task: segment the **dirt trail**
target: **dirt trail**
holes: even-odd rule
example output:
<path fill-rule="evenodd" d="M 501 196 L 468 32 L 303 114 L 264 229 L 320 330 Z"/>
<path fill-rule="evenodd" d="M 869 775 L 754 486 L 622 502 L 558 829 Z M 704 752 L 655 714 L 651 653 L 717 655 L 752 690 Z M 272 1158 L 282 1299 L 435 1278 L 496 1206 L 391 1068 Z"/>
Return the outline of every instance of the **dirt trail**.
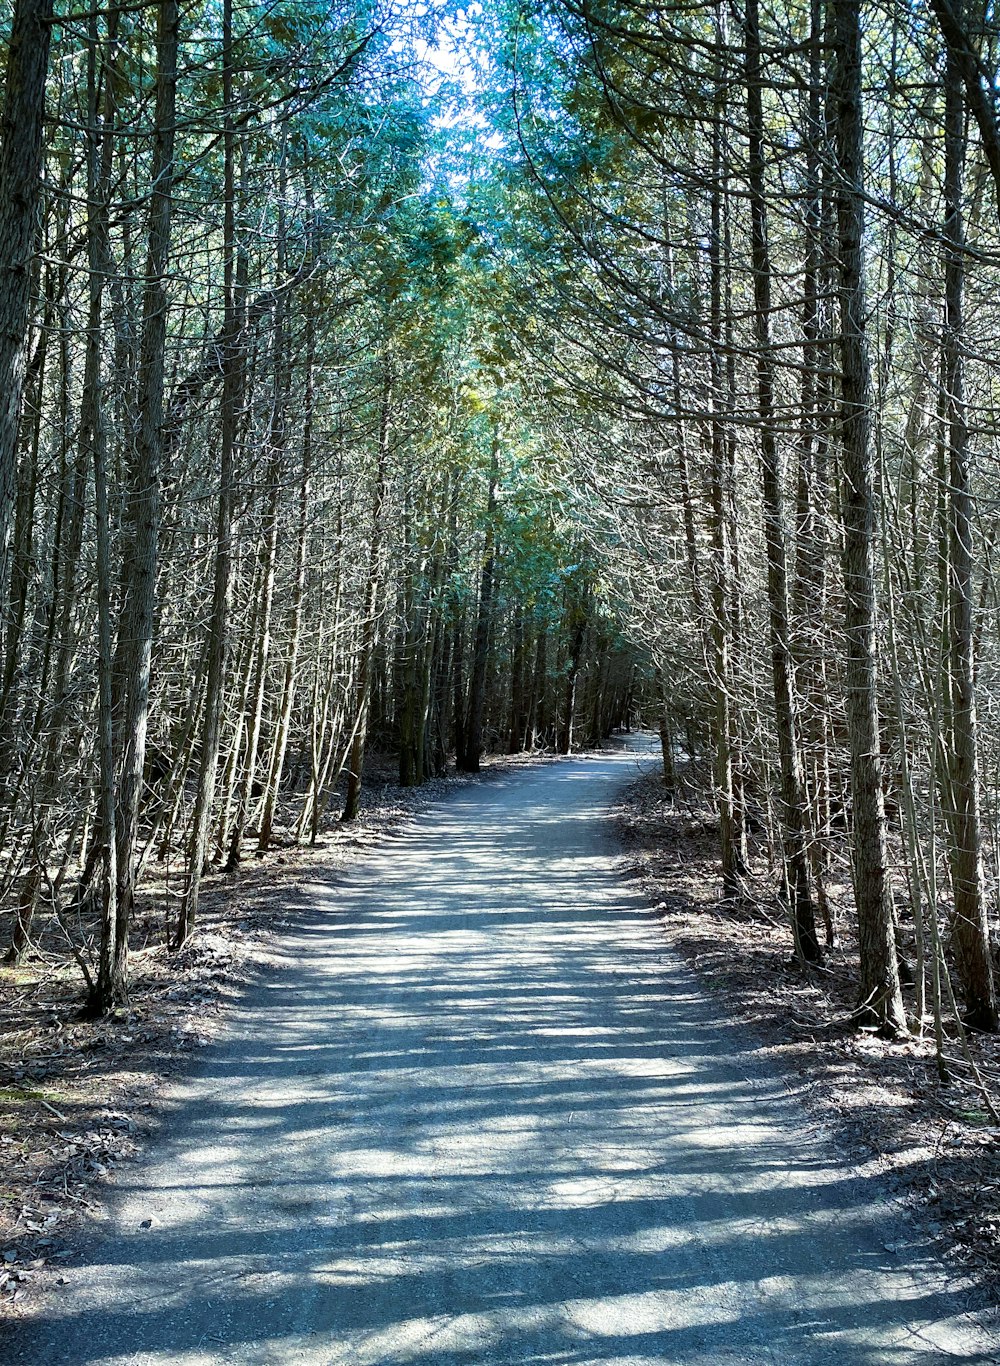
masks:
<path fill-rule="evenodd" d="M 344 879 L 316 886 L 281 914 L 293 923 L 281 944 L 285 965 L 253 989 L 223 1038 L 203 1053 L 197 1074 L 169 1094 L 168 1136 L 119 1189 L 110 1230 L 4 1348 L 4 1360 L 44 1363 L 304 1363 L 308 1366 L 469 1366 L 529 1362 L 541 1366 L 660 1366 L 664 1363 L 883 1363 L 998 1362 L 1000 1354 L 964 1312 L 963 1293 L 872 1183 L 853 1174 L 735 1027 L 723 1023 L 688 971 L 669 953 L 646 907 L 615 873 L 602 813 L 617 787 L 635 774 L 635 753 L 558 762 L 454 794 L 411 823 Z"/>

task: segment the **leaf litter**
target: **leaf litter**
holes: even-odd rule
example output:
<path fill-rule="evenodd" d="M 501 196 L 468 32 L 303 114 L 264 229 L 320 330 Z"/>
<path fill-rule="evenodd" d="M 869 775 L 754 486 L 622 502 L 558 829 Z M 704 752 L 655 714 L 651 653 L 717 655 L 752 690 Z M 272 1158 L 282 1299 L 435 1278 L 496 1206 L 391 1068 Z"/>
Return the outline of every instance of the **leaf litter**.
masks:
<path fill-rule="evenodd" d="M 886 1189 L 905 1204 L 944 1257 L 960 1269 L 987 1304 L 1000 1304 L 1000 1135 L 971 1076 L 964 1071 L 953 1029 L 948 1032 L 950 1082 L 944 1086 L 937 1077 L 932 1030 L 895 1044 L 853 1027 L 857 952 L 847 881 L 831 884 L 839 943 L 827 953 L 824 970 L 803 972 L 793 958 L 791 931 L 760 848 L 746 898 L 730 901 L 722 899 L 716 822 L 697 797 L 677 802 L 668 795 L 658 771 L 639 778 L 623 792 L 613 814 L 622 849 L 621 870 L 639 885 L 654 907 L 665 937 L 719 999 L 719 1010 L 745 1026 L 763 1056 L 861 1174 L 878 1176 Z M 993 1083 L 1000 1075 L 1000 1037 L 978 1034 L 968 1040 L 978 1068 Z"/>

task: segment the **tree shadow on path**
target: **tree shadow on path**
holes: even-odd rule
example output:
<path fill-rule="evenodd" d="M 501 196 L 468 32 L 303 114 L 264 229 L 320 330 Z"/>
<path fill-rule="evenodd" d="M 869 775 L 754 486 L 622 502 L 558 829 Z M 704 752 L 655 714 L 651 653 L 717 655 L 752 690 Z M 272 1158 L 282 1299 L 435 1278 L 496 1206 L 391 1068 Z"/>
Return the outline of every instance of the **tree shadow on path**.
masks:
<path fill-rule="evenodd" d="M 662 944 L 646 906 L 614 875 L 599 817 L 622 775 L 622 760 L 573 761 L 468 792 L 398 834 L 349 878 L 315 886 L 282 913 L 294 926 L 282 944 L 287 965 L 253 989 L 225 1039 L 204 1052 L 197 1075 L 172 1095 L 164 1143 L 116 1197 L 116 1231 L 66 1274 L 69 1285 L 13 1337 L 8 1359 L 38 1363 L 281 1362 L 471 1366 L 475 1363 L 628 1366 L 741 1361 L 873 1363 L 996 1362 L 964 1316 L 965 1297 L 866 1180 L 848 1172 L 736 1027 L 725 1024 Z"/>

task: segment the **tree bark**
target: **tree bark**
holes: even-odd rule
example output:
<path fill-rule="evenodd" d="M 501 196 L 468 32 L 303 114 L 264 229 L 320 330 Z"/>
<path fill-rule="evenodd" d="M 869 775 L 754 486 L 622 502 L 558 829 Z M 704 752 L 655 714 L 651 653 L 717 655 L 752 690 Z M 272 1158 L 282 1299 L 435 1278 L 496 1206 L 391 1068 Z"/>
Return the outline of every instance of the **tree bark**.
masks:
<path fill-rule="evenodd" d="M 951 695 L 945 701 L 951 729 L 950 773 L 947 788 L 950 799 L 951 869 L 954 898 L 953 945 L 966 1008 L 965 1021 L 974 1028 L 995 1031 L 999 1021 L 987 922 L 982 858 L 974 647 L 973 532 L 974 510 L 970 476 L 963 351 L 963 312 L 965 277 L 963 203 L 965 108 L 959 59 L 949 48 L 945 74 L 945 116 L 944 326 L 942 344 L 942 381 L 948 443 L 948 596 L 950 668 L 944 674 Z M 955 0 L 957 22 L 962 20 L 961 0 Z"/>
<path fill-rule="evenodd" d="M 272 835 L 274 815 L 282 780 L 296 692 L 298 659 L 301 638 L 309 536 L 310 488 L 312 470 L 315 328 L 312 313 L 307 317 L 306 358 L 305 421 L 302 439 L 302 459 L 298 492 L 295 568 L 292 592 L 289 633 L 273 758 L 268 777 L 259 830 L 257 852 L 259 856 L 267 853 Z"/>
<path fill-rule="evenodd" d="M 861 972 L 859 1018 L 874 1023 L 889 1035 L 907 1033 L 893 933 L 893 906 L 887 863 L 886 826 L 882 785 L 875 654 L 876 616 L 874 557 L 875 505 L 870 403 L 871 385 L 866 329 L 864 258 L 863 139 L 860 0 L 833 0 L 834 19 L 832 96 L 838 178 L 836 191 L 840 312 L 842 482 L 841 497 L 844 536 L 842 556 L 845 602 L 847 712 L 853 813 L 853 879 L 858 921 Z"/>
<path fill-rule="evenodd" d="M 745 24 L 749 162 L 748 179 L 751 220 L 751 250 L 754 287 L 754 328 L 756 345 L 758 409 L 761 426 L 760 447 L 773 690 L 780 773 L 784 854 L 796 951 L 804 962 L 817 962 L 822 958 L 816 932 L 805 839 L 806 813 L 793 663 L 790 646 L 785 522 L 774 412 L 775 368 L 770 328 L 771 306 L 771 266 L 767 232 L 762 89 L 758 0 L 747 0 Z"/>
<path fill-rule="evenodd" d="M 588 592 L 585 586 L 579 593 L 575 584 L 570 584 L 567 623 L 570 631 L 567 660 L 567 670 L 563 694 L 563 705 L 557 747 L 559 753 L 566 755 L 571 753 L 574 734 L 574 724 L 577 707 L 577 690 L 588 623 Z"/>
<path fill-rule="evenodd" d="M 741 813 L 736 798 L 734 763 L 735 722 L 733 707 L 732 554 L 729 531 L 729 466 L 725 422 L 727 402 L 723 364 L 724 337 L 723 318 L 723 227 L 724 205 L 722 120 L 724 116 L 722 74 L 719 70 L 711 139 L 712 143 L 711 220 L 708 248 L 709 272 L 711 423 L 710 452 L 710 528 L 712 547 L 711 620 L 708 646 L 712 687 L 714 694 L 714 774 L 719 823 L 723 897 L 735 897 L 741 892 L 747 868 L 742 853 Z M 721 16 L 716 15 L 719 66 L 724 36 Z M 690 546 L 694 537 L 685 512 L 685 542 Z M 703 617 L 699 593 L 695 600 L 696 616 Z M 685 489 L 685 507 L 691 501 Z"/>
<path fill-rule="evenodd" d="M 485 691 L 493 610 L 492 606 L 495 560 L 495 517 L 499 450 L 498 440 L 494 437 L 489 478 L 485 548 L 480 580 L 479 600 L 464 735 L 464 745 L 457 758 L 457 767 L 461 772 L 474 773 L 479 772 L 482 753 Z"/>
<path fill-rule="evenodd" d="M 829 496 L 828 481 L 829 341 L 823 301 L 823 256 L 824 210 L 821 173 L 824 135 L 823 100 L 825 69 L 823 37 L 825 18 L 823 0 L 810 0 L 809 88 L 806 104 L 806 186 L 804 236 L 801 405 L 796 497 L 795 578 L 792 599 L 793 646 L 800 707 L 809 861 L 818 906 L 824 923 L 826 948 L 836 943 L 836 929 L 826 884 L 829 847 L 829 785 L 830 707 L 825 651 L 829 538 L 827 529 Z"/>
<path fill-rule="evenodd" d="M 166 288 L 170 246 L 174 164 L 179 9 L 177 0 L 161 0 L 158 19 L 156 101 L 148 248 L 143 304 L 143 326 L 139 376 L 138 426 L 130 463 L 125 513 L 125 549 L 116 661 L 119 671 L 120 719 L 117 729 L 120 758 L 117 822 L 117 936 L 120 954 L 124 954 L 134 904 L 139 821 L 147 736 L 160 516 L 160 478 L 164 439 L 164 384 L 168 302 Z"/>
<path fill-rule="evenodd" d="M 363 777 L 363 769 L 374 655 L 378 638 L 378 612 L 381 595 L 381 576 L 384 509 L 387 490 L 392 383 L 387 356 L 383 361 L 383 387 L 379 427 L 377 464 L 372 509 L 372 523 L 367 584 L 355 686 L 356 707 L 354 731 L 349 750 L 347 788 L 341 822 L 353 821 L 358 814 Z"/>
<path fill-rule="evenodd" d="M 1000 218 L 1000 129 L 994 104 L 987 92 L 996 89 L 996 73 L 986 69 L 965 28 L 961 3 L 954 3 L 950 0 L 930 0 L 930 6 L 936 17 L 947 48 L 952 69 L 964 83 L 968 106 L 978 125 L 984 153 L 994 184 L 997 201 L 998 218 Z"/>
<path fill-rule="evenodd" d="M 5 80 L 2 145 L 0 149 L 0 604 L 8 604 L 14 517 L 17 489 L 17 457 L 31 307 L 32 263 L 40 213 L 45 91 L 51 32 L 52 0 L 17 0 L 13 15 Z"/>
<path fill-rule="evenodd" d="M 207 669 L 197 785 L 188 858 L 187 882 L 175 934 L 175 943 L 179 948 L 193 932 L 197 918 L 201 881 L 208 855 L 209 831 L 215 795 L 229 642 L 229 624 L 233 559 L 232 538 L 235 451 L 243 396 L 243 269 L 236 234 L 236 149 L 233 118 L 232 0 L 224 0 L 222 20 L 222 87 L 224 135 L 223 196 L 223 283 L 224 305 L 219 490 L 217 507 L 212 606 L 207 648 Z"/>
<path fill-rule="evenodd" d="M 118 78 L 116 73 L 118 12 L 110 10 L 103 70 L 104 80 L 103 134 L 98 121 L 96 58 L 98 43 L 97 16 L 91 17 L 88 50 L 88 145 L 87 152 L 89 304 L 83 400 L 81 415 L 82 443 L 90 445 L 94 480 L 98 624 L 98 839 L 101 843 L 100 861 L 101 937 L 97 978 L 89 1004 L 94 1013 L 103 1014 L 128 1000 L 127 942 L 118 938 L 116 794 L 113 711 L 113 661 L 111 535 L 107 463 L 107 437 L 102 380 L 102 333 L 105 272 L 109 261 L 108 220 Z"/>
<path fill-rule="evenodd" d="M 247 732 L 247 751 L 236 814 L 234 819 L 225 871 L 231 874 L 240 865 L 244 838 L 254 798 L 260 754 L 260 744 L 267 698 L 268 668 L 270 658 L 280 523 L 279 512 L 285 467 L 290 376 L 288 372 L 287 295 L 281 292 L 275 297 L 271 357 L 272 381 L 273 386 L 267 432 L 268 493 L 263 520 L 263 566 L 250 714 Z M 278 179 L 279 207 L 277 230 L 277 270 L 279 281 L 285 277 L 285 228 L 284 199 L 287 183 L 287 147 L 283 131 L 279 155 Z"/>

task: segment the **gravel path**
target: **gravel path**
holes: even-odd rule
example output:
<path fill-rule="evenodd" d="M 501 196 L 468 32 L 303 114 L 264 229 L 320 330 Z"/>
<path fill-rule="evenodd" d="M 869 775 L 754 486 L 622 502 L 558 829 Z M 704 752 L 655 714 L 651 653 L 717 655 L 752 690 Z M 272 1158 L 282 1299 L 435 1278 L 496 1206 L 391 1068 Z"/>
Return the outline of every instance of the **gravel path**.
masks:
<path fill-rule="evenodd" d="M 115 1199 L 113 1228 L 17 1335 L 4 1359 L 37 1363 L 305 1363 L 309 1366 L 477 1366 L 481 1363 L 581 1366 L 651 1366 L 655 1363 L 920 1363 L 1000 1361 L 1000 1347 L 978 1339 L 959 1290 L 872 1184 L 852 1174 L 795 1102 L 670 953 L 644 905 L 615 874 L 601 813 L 618 785 L 635 775 L 635 753 L 554 763 L 455 792 L 384 844 L 347 878 L 309 888 L 282 943 L 287 965 L 253 989 L 222 1040 L 204 1051 L 196 1075 L 170 1093 L 167 1135 Z"/>

